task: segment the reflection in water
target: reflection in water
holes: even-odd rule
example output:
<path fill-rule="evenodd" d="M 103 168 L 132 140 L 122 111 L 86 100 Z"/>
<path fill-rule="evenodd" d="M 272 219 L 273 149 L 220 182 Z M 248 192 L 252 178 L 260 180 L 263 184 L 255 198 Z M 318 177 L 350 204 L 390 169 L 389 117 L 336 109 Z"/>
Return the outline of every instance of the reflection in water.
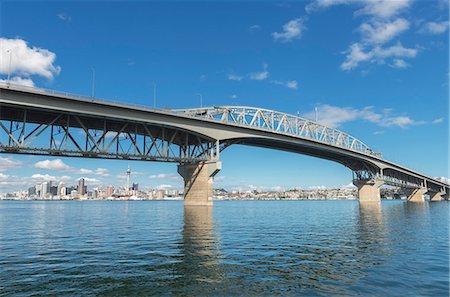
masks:
<path fill-rule="evenodd" d="M 177 265 L 175 273 L 179 276 L 176 281 L 176 287 L 180 288 L 184 294 L 188 294 L 197 295 L 200 291 L 198 290 L 204 286 L 210 286 L 215 283 L 220 282 L 221 278 L 218 262 L 218 253 L 217 240 L 214 232 L 213 215 L 213 207 L 209 206 L 184 206 L 184 217 L 182 254 L 183 258 L 182 262 Z"/>

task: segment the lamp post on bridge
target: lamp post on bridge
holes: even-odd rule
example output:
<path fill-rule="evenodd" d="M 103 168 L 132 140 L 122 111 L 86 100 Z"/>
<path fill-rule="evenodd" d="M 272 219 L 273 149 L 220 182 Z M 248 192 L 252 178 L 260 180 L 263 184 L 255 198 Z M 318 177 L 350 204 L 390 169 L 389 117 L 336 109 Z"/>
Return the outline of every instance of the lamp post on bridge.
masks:
<path fill-rule="evenodd" d="M 92 69 L 92 82 L 91 93 L 91 97 L 94 98 L 95 94 L 95 70 L 92 66 L 91 71 Z"/>
<path fill-rule="evenodd" d="M 7 84 L 9 88 L 10 85 L 10 81 L 11 67 L 12 55 L 12 51 L 13 50 L 9 49 L 7 51 L 9 54 L 9 64 L 8 71 Z"/>
<path fill-rule="evenodd" d="M 157 86 L 155 81 L 153 81 L 153 104 L 155 110 L 156 108 L 156 96 Z"/>
<path fill-rule="evenodd" d="M 196 95 L 200 97 L 200 106 L 202 109 L 203 105 L 203 98 L 202 94 L 198 93 Z"/>

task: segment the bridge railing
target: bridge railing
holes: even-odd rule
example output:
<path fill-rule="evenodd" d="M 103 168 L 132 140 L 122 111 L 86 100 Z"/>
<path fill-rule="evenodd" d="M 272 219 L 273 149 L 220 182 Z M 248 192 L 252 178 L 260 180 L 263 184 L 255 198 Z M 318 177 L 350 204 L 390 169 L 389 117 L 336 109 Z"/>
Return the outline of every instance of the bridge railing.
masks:
<path fill-rule="evenodd" d="M 43 88 L 31 86 L 22 85 L 9 82 L 0 81 L 0 86 L 4 88 L 15 90 L 20 90 L 32 92 L 37 94 L 50 95 L 61 96 L 82 101 L 91 102 L 96 102 L 103 103 L 120 105 L 130 107 L 138 108 L 143 109 L 154 110 L 156 109 L 151 107 L 139 104 L 128 103 L 121 101 L 106 99 L 95 97 L 82 95 L 66 92 Z"/>
<path fill-rule="evenodd" d="M 381 155 L 372 151 L 365 143 L 350 135 L 337 129 L 329 127 L 320 123 L 297 116 L 265 109 L 241 106 L 219 106 L 217 107 L 212 107 L 189 109 L 175 111 L 190 116 L 223 122 L 223 123 L 239 125 L 267 130 L 273 132 L 315 141 L 343 148 L 378 157 Z"/>

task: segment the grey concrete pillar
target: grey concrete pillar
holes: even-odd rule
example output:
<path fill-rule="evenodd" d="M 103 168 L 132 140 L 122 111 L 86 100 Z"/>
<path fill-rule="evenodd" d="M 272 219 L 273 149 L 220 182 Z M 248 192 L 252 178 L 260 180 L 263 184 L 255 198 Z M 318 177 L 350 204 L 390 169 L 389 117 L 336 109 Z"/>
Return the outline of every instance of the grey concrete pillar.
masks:
<path fill-rule="evenodd" d="M 358 197 L 359 201 L 364 202 L 377 202 L 381 201 L 380 188 L 383 183 L 384 182 L 380 180 L 376 180 L 374 181 L 354 181 L 354 185 L 358 188 Z"/>
<path fill-rule="evenodd" d="M 422 187 L 421 188 L 409 189 L 405 189 L 406 197 L 407 195 L 407 200 L 413 202 L 424 202 L 425 200 L 424 194 L 427 192 L 427 189 Z"/>
<path fill-rule="evenodd" d="M 189 205 L 196 206 L 209 206 L 213 204 L 213 178 L 221 169 L 221 161 L 215 161 L 213 162 L 203 162 L 191 164 L 182 164 L 178 165 L 178 173 L 184 178 L 184 203 L 187 207 Z"/>

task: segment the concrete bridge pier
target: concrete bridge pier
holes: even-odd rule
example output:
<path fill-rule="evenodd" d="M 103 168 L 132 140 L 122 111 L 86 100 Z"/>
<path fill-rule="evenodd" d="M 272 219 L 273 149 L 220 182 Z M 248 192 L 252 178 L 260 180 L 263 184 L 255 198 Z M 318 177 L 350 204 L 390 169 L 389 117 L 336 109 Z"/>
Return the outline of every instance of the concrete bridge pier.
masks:
<path fill-rule="evenodd" d="M 427 188 L 421 187 L 422 188 L 405 189 L 405 193 L 407 197 L 407 200 L 413 202 L 425 202 L 425 198 L 424 195 L 427 191 Z"/>
<path fill-rule="evenodd" d="M 428 191 L 427 193 L 430 197 L 430 201 L 441 201 L 442 199 L 442 193 L 440 192 L 436 192 Z"/>
<path fill-rule="evenodd" d="M 211 206 L 213 203 L 213 178 L 221 169 L 221 161 L 209 161 L 211 162 L 189 163 L 178 165 L 178 173 L 184 178 L 184 205 L 189 206 Z"/>
<path fill-rule="evenodd" d="M 360 202 L 381 202 L 380 188 L 383 183 L 383 181 L 379 180 L 356 180 L 355 179 L 354 184 L 358 189 L 358 198 Z"/>

